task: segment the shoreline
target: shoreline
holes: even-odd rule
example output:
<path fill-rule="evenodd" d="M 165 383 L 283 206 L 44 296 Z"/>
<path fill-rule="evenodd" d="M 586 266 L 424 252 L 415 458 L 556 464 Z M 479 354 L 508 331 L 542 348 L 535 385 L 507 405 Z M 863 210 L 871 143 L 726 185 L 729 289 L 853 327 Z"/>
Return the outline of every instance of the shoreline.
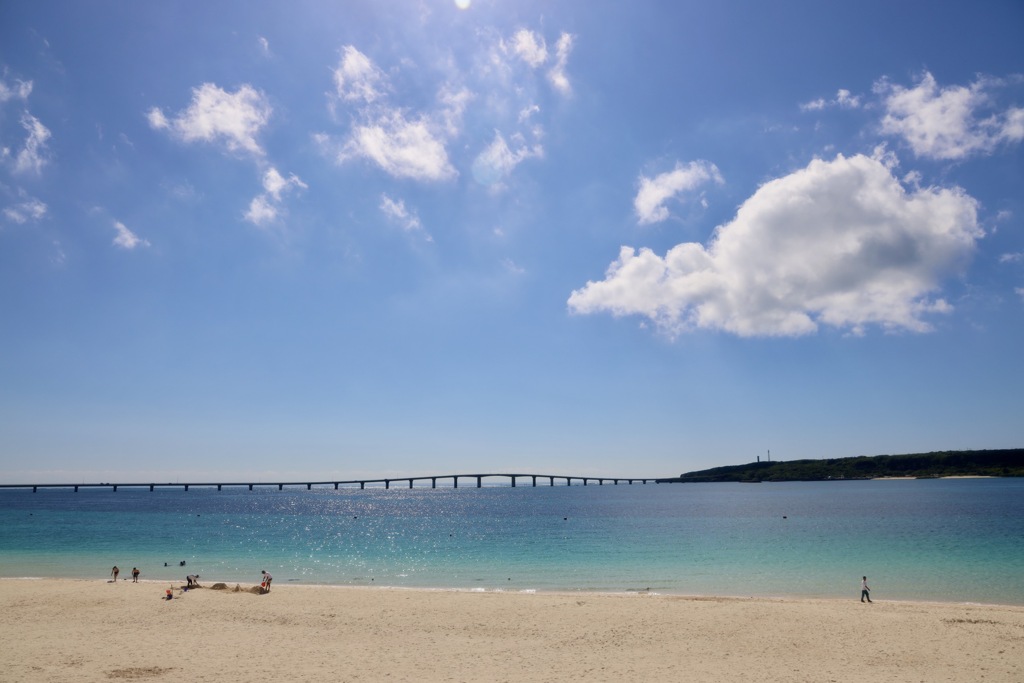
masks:
<path fill-rule="evenodd" d="M 0 579 L 0 636 L 5 642 L 5 681 L 212 680 L 228 683 L 259 680 L 426 681 L 620 681 L 624 680 L 777 681 L 918 681 L 922 680 L 1010 682 L 1024 679 L 1024 607 L 880 601 L 867 605 L 852 599 L 739 598 L 638 593 L 549 593 L 489 592 L 375 587 L 284 585 L 262 596 L 243 591 L 175 588 L 173 600 L 163 600 L 166 582 L 154 580 L 119 586 L 96 579 Z"/>
<path fill-rule="evenodd" d="M 674 592 L 646 589 L 603 590 L 573 589 L 454 587 L 408 586 L 384 584 L 377 585 L 371 584 L 362 585 L 300 582 L 275 580 L 273 589 L 332 590 L 413 592 L 513 595 L 538 595 L 571 597 L 588 596 L 648 596 L 654 598 L 729 601 L 772 601 L 840 603 L 857 602 L 858 591 L 852 591 L 849 597 L 774 594 L 770 595 L 760 594 L 749 595 L 722 593 L 715 594 Z M 883 599 L 875 600 L 884 604 L 917 605 L 944 607 L 968 606 L 1024 609 L 1024 603 L 956 600 L 934 600 L 903 598 Z M 113 580 L 101 578 L 27 576 L 0 577 L 0 582 L 66 582 L 80 584 L 114 584 Z M 235 592 L 234 587 L 239 586 L 243 592 L 260 585 L 255 580 L 248 582 L 202 578 L 202 583 L 197 589 L 228 592 Z M 161 587 L 171 585 L 177 591 L 186 587 L 182 580 L 140 578 L 138 583 Z M 132 580 L 119 577 L 118 584 L 132 584 Z M 212 589 L 216 584 L 225 584 L 228 588 Z M 197 590 L 189 587 L 188 592 Z"/>

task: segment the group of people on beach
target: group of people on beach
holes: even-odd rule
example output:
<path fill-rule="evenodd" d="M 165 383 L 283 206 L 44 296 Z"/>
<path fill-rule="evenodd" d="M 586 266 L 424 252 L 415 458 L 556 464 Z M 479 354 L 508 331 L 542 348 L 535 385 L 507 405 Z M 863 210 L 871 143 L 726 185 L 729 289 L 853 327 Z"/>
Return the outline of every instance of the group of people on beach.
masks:
<path fill-rule="evenodd" d="M 261 592 L 265 593 L 269 592 L 273 578 L 271 574 L 265 570 L 261 570 Z M 191 588 L 200 587 L 198 581 L 201 575 L 197 574 L 190 574 L 186 576 L 186 588 Z M 114 564 L 110 574 L 113 578 L 113 582 L 116 583 L 120 570 L 118 566 Z M 137 583 L 141 572 L 137 567 L 133 567 L 132 571 L 133 583 Z M 166 599 L 171 599 L 172 592 L 168 589 Z M 180 564 L 184 566 L 186 562 L 182 561 Z"/>
<path fill-rule="evenodd" d="M 137 567 L 133 567 L 132 571 L 132 575 L 133 583 L 138 583 L 138 579 L 140 575 L 140 571 Z M 114 565 L 111 571 L 111 574 L 113 578 L 113 582 L 117 583 L 116 582 L 120 571 L 118 566 Z"/>

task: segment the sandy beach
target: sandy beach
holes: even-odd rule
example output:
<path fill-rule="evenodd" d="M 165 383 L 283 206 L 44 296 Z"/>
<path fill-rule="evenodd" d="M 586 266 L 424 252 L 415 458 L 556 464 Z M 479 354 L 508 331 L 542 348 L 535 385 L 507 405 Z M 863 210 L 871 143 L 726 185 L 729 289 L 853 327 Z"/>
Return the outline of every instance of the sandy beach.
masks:
<path fill-rule="evenodd" d="M 146 680 L 241 682 L 264 681 L 815 681 L 1024 681 L 1024 607 L 875 601 L 869 605 L 856 600 L 746 599 L 627 594 L 489 593 L 393 589 L 281 586 L 264 595 L 205 587 L 185 592 L 175 583 L 173 600 L 163 600 L 168 584 L 156 582 L 0 579 L 0 633 L 4 682 Z"/>

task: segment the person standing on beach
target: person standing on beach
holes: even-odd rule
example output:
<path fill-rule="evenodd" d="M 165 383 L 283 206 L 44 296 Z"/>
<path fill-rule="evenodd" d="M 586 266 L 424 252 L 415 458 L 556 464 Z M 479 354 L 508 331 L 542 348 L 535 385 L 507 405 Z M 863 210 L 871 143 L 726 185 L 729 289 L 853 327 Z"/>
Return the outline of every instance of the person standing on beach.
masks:
<path fill-rule="evenodd" d="M 140 574 L 140 570 L 136 567 L 134 567 L 132 571 L 133 581 L 133 583 L 137 583 Z"/>
<path fill-rule="evenodd" d="M 117 583 L 116 582 L 119 572 L 119 568 L 115 565 L 112 569 L 111 574 L 113 577 L 113 582 Z"/>
<path fill-rule="evenodd" d="M 263 575 L 263 584 L 264 592 L 269 592 L 272 579 L 272 575 L 264 570 L 261 570 L 261 574 Z"/>
<path fill-rule="evenodd" d="M 861 597 L 861 602 L 865 602 L 871 603 L 872 601 L 870 598 L 870 589 L 868 585 L 866 576 L 862 576 Z"/>

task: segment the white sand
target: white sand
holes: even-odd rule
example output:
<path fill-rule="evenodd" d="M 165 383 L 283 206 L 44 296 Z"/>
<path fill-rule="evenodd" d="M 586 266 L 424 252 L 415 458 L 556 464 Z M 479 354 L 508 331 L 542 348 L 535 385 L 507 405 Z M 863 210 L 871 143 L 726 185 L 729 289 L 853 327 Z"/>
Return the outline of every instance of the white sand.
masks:
<path fill-rule="evenodd" d="M 154 582 L 0 579 L 0 680 L 7 682 L 144 680 L 237 682 L 280 681 L 772 681 L 1024 682 L 1024 607 L 875 601 L 871 606 L 851 600 L 735 599 L 646 595 L 485 593 L 391 589 L 276 586 L 268 595 L 199 589 L 162 600 L 167 584 Z"/>

